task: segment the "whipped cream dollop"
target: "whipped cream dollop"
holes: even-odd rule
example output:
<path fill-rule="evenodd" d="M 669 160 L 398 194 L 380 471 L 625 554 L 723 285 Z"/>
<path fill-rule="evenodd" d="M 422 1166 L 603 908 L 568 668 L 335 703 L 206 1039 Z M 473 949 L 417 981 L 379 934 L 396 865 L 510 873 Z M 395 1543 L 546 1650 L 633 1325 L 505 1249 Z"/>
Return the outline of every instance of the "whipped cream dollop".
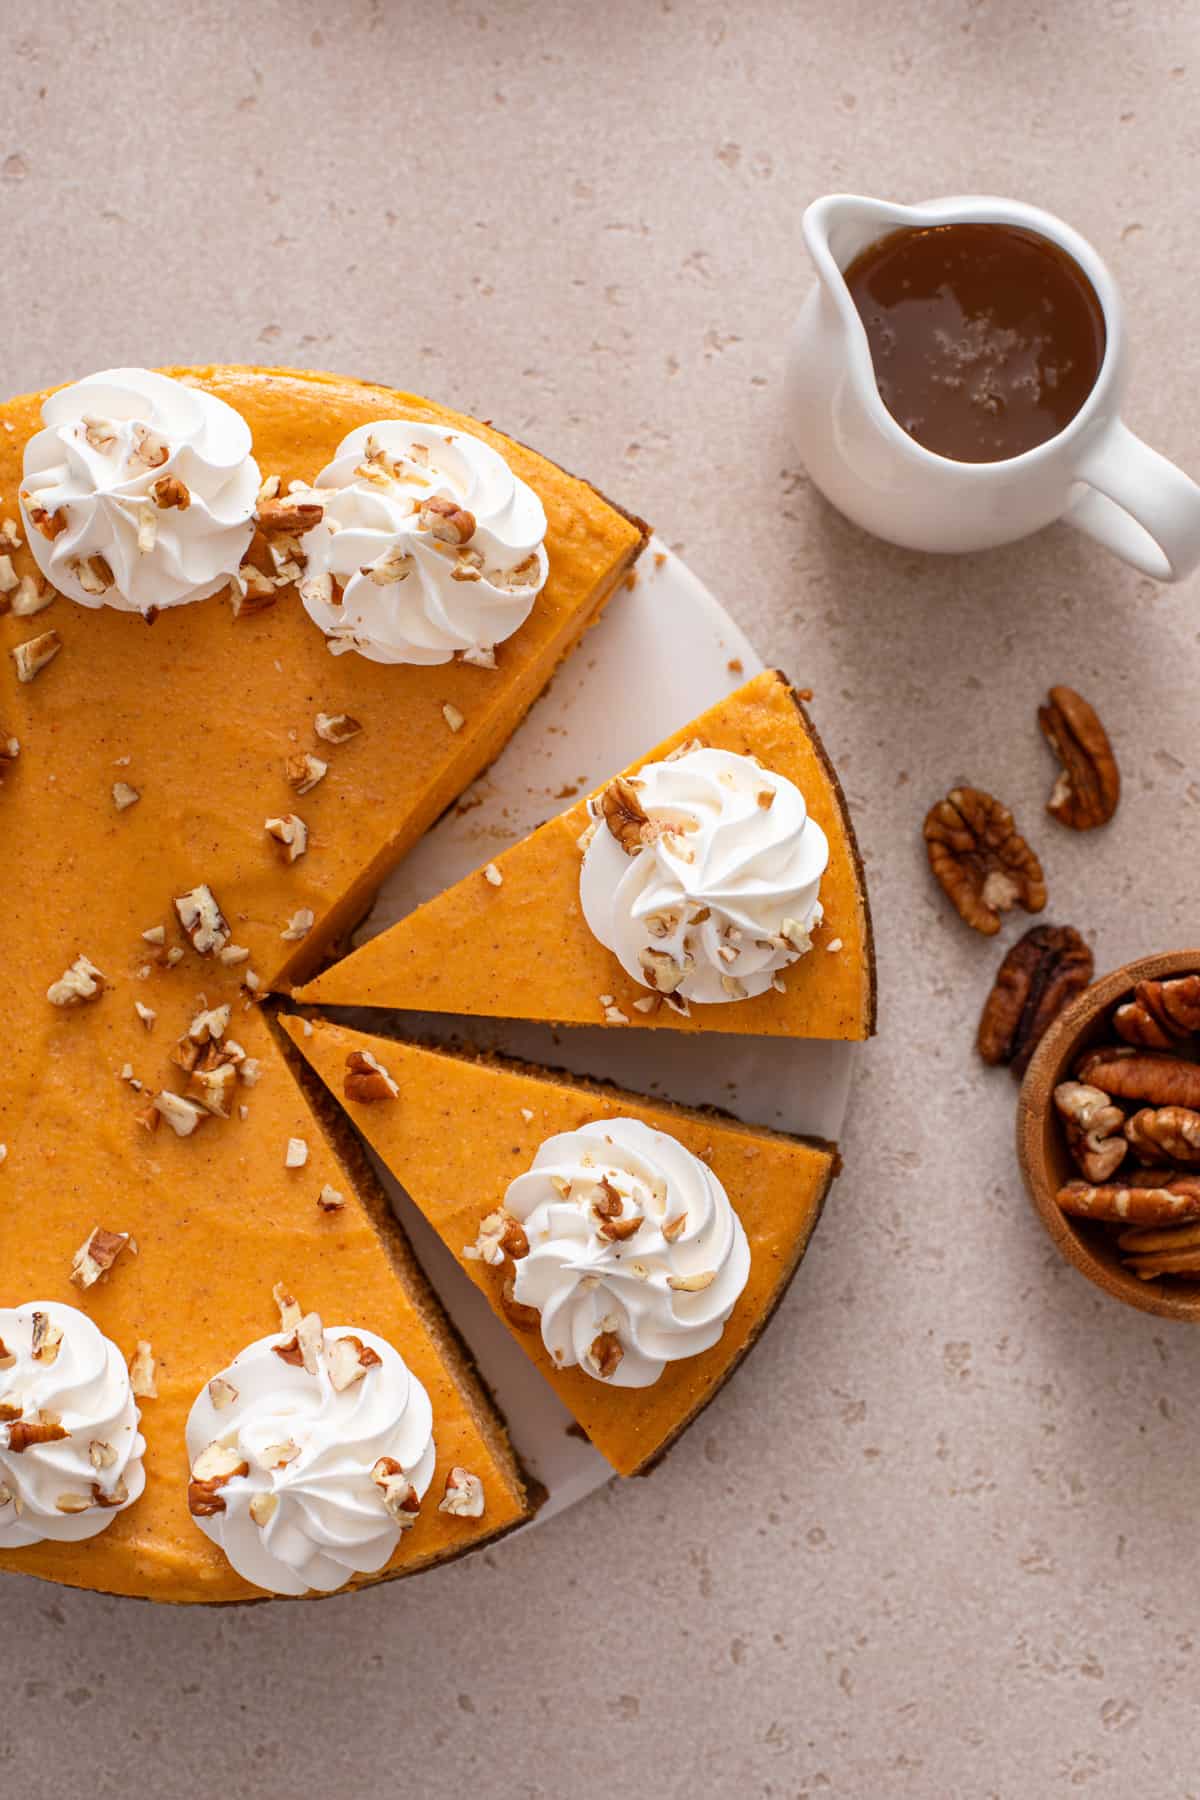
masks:
<path fill-rule="evenodd" d="M 347 436 L 312 490 L 288 496 L 316 500 L 324 507 L 322 521 L 301 539 L 308 566 L 298 589 L 310 617 L 326 634 L 333 654 L 351 650 L 380 663 L 441 664 L 458 654 L 489 667 L 493 648 L 523 626 L 547 577 L 546 516 L 540 499 L 494 448 L 466 432 L 403 419 L 365 424 Z"/>
<path fill-rule="evenodd" d="M 83 1312 L 56 1302 L 32 1302 L 13 1309 L 0 1309 L 0 1548 L 19 1548 L 45 1540 L 78 1541 L 97 1535 L 142 1494 L 145 1483 L 143 1460 L 145 1445 L 124 1356 Z"/>
<path fill-rule="evenodd" d="M 44 428 L 26 444 L 20 505 L 30 547 L 43 574 L 57 590 L 84 605 L 152 614 L 157 610 L 209 597 L 229 582 L 250 543 L 259 478 L 247 422 L 227 403 L 201 390 L 147 369 L 101 371 L 53 394 L 42 405 Z"/>
<path fill-rule="evenodd" d="M 823 916 L 818 889 L 829 858 L 827 836 L 809 816 L 803 794 L 791 781 L 744 755 L 693 744 L 663 761 L 644 765 L 633 778 L 620 778 L 589 802 L 592 824 L 585 836 L 580 882 L 583 913 L 594 936 L 616 955 L 627 974 L 681 1012 L 691 1003 L 728 1003 L 782 986 L 781 973 L 810 947 L 811 935 Z"/>
<path fill-rule="evenodd" d="M 749 1275 L 750 1253 L 745 1232 L 723 1186 L 707 1165 L 671 1136 L 630 1119 L 616 1117 L 553 1136 L 541 1146 L 529 1171 L 510 1183 L 503 1206 L 523 1227 L 529 1250 L 513 1260 L 512 1299 L 539 1312 L 543 1344 L 559 1367 L 577 1366 L 614 1386 L 645 1387 L 656 1381 L 667 1364 L 707 1350 L 716 1343 Z"/>
<path fill-rule="evenodd" d="M 252 1343 L 200 1392 L 188 1417 L 186 1440 L 192 1475 L 188 1502 L 196 1523 L 245 1579 L 270 1592 L 289 1595 L 336 1590 L 357 1573 L 376 1573 L 387 1563 L 433 1477 L 435 1458 L 430 1397 L 390 1342 L 360 1327 L 322 1327 L 310 1314 L 293 1333 L 277 1333 Z"/>

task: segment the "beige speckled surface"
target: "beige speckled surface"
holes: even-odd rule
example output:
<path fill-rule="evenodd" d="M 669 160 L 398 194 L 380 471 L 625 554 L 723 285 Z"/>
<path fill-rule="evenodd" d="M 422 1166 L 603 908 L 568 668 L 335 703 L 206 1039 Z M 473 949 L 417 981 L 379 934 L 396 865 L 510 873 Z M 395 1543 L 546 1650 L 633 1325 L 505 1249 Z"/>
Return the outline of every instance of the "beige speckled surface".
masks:
<path fill-rule="evenodd" d="M 436 1796 L 590 1800 L 622 1795 L 883 1796 L 1195 1795 L 1200 1593 L 1194 1542 L 1200 1334 L 1115 1308 L 1062 1265 L 1026 1208 L 1011 1154 L 1012 1083 L 975 1066 L 970 1038 L 998 949 L 968 936 L 928 884 L 917 834 L 926 803 L 959 776 L 995 787 L 1037 834 L 1057 917 L 1086 928 L 1102 966 L 1194 936 L 1200 783 L 1194 731 L 1200 588 L 1158 591 L 1063 530 L 1013 551 L 939 565 L 868 542 L 821 506 L 794 465 L 780 408 L 781 338 L 807 283 L 796 227 L 806 198 L 842 186 L 904 199 L 976 187 L 1026 196 L 1068 216 L 1107 254 L 1126 292 L 1135 357 L 1130 423 L 1170 455 L 1196 463 L 1195 221 L 1200 23 L 1178 0 L 952 0 L 454 5 L 193 4 L 19 6 L 5 0 L 0 163 L 7 388 L 23 389 L 107 363 L 239 358 L 332 366 L 427 390 L 501 421 L 655 519 L 772 656 L 817 690 L 816 714 L 847 783 L 870 868 L 882 959 L 883 1033 L 861 1060 L 842 1180 L 792 1297 L 751 1363 L 651 1482 L 611 1488 L 535 1535 L 400 1589 L 296 1608 L 188 1617 L 8 1580 L 0 1636 L 0 1791 L 6 1795 Z M 1105 836 L 1075 841 L 1038 815 L 1052 773 L 1033 715 L 1047 679 L 1074 680 L 1098 702 L 1124 759 L 1126 802 Z"/>

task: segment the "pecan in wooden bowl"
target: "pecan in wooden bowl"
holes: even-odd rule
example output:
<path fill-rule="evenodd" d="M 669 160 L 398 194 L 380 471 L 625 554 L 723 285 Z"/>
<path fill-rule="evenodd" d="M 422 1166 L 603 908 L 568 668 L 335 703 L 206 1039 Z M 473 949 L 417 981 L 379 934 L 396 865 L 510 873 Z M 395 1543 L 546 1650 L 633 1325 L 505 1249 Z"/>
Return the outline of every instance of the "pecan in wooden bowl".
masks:
<path fill-rule="evenodd" d="M 1126 965 L 1094 983 L 1055 1020 L 1037 1046 L 1020 1089 L 1017 1128 L 1018 1159 L 1034 1207 L 1063 1257 L 1112 1297 L 1161 1316 L 1200 1323 L 1200 948 L 1152 956 Z"/>

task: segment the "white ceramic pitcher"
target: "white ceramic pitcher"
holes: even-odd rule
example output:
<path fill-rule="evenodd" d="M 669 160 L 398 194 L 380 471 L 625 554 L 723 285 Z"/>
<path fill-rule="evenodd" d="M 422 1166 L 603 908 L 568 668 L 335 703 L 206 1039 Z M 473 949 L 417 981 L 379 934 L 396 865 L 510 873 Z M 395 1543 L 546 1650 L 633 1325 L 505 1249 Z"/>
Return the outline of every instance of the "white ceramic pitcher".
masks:
<path fill-rule="evenodd" d="M 849 195 L 830 195 L 813 202 L 804 215 L 803 232 L 818 278 L 792 333 L 787 396 L 793 432 L 809 475 L 830 501 L 857 524 L 898 545 L 933 552 L 973 551 L 1017 540 L 1062 517 L 1138 569 L 1161 581 L 1178 581 L 1200 564 L 1200 486 L 1132 433 L 1120 418 L 1127 369 L 1121 300 L 1109 270 L 1091 245 L 1060 219 L 1024 203 L 983 196 L 949 197 L 910 207 Z M 894 230 L 960 222 L 998 223 L 1037 233 L 1062 248 L 1088 276 L 1103 310 L 1107 334 L 1104 358 L 1093 389 L 1080 411 L 1056 436 L 1028 451 L 1000 462 L 964 463 L 935 454 L 909 437 L 885 407 L 878 391 L 865 329 L 841 274 L 862 250 Z"/>

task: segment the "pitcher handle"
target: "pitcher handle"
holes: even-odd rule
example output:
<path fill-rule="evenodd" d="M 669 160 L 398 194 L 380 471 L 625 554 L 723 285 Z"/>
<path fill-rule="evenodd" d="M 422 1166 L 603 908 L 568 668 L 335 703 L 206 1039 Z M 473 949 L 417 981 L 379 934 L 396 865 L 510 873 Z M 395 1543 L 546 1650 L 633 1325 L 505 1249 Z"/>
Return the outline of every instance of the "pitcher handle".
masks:
<path fill-rule="evenodd" d="M 1119 420 L 1115 420 L 1082 458 L 1075 475 L 1091 490 L 1077 498 L 1064 515 L 1065 520 L 1108 548 L 1139 571 L 1162 582 L 1180 581 L 1200 564 L 1200 487 L 1175 465 L 1140 439 Z"/>

